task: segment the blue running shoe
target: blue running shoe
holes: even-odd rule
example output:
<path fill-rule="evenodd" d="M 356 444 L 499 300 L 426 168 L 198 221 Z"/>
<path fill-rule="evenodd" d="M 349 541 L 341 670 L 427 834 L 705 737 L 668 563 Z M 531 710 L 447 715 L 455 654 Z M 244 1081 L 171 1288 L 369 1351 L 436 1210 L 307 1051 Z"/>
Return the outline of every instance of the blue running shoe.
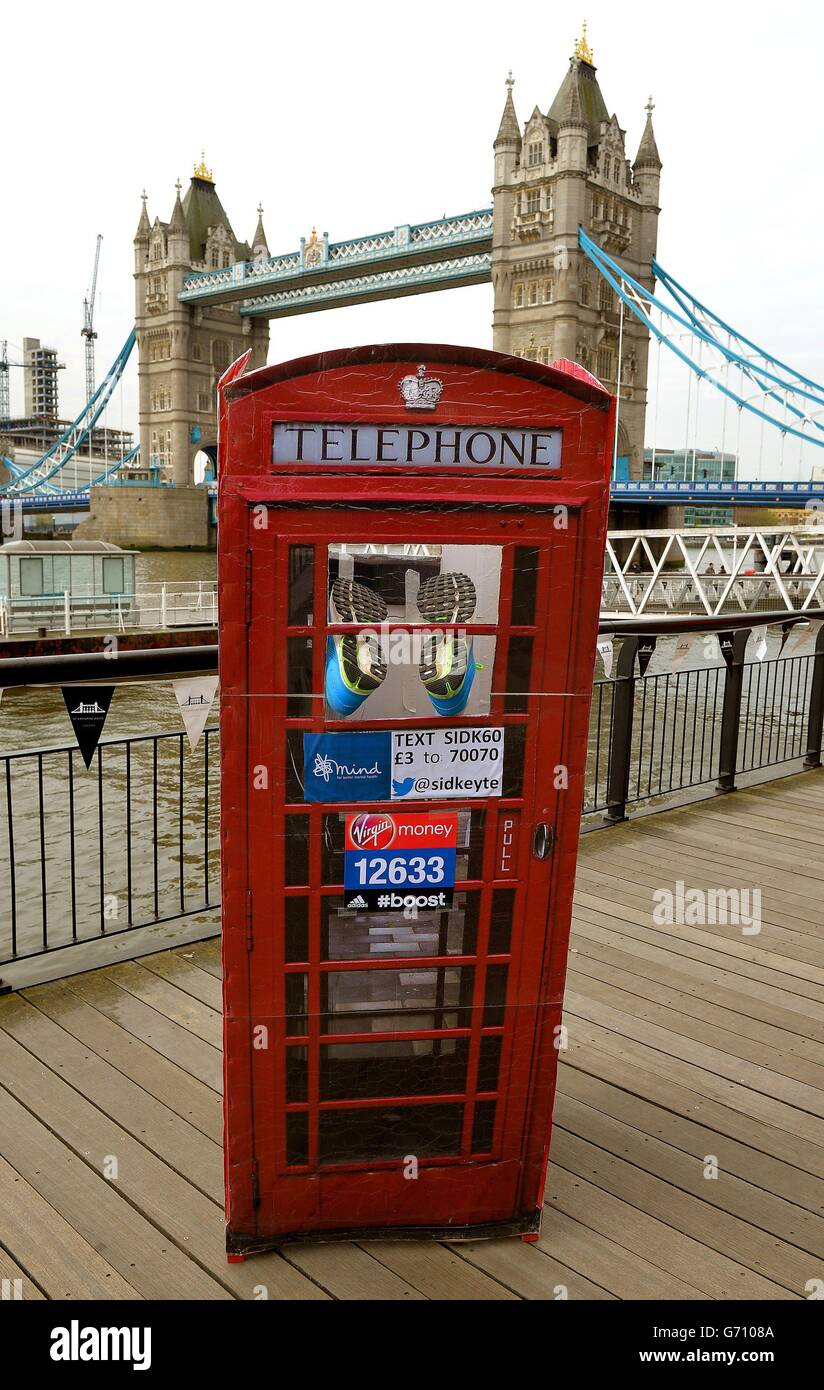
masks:
<path fill-rule="evenodd" d="M 328 637 L 325 672 L 325 691 L 327 704 L 334 713 L 344 717 L 352 715 L 386 678 L 387 666 L 382 648 L 374 633 L 336 634 Z M 387 619 L 387 610 L 384 601 L 366 586 L 351 580 L 337 578 L 333 584 L 330 605 L 331 621 L 346 623 L 360 623 L 376 627 Z"/>
<path fill-rule="evenodd" d="M 437 713 L 446 717 L 461 714 L 466 706 L 478 666 L 474 658 L 474 641 L 451 632 L 423 638 L 419 669 L 420 677 Z M 417 601 L 421 616 L 429 623 L 456 623 L 468 621 L 474 613 L 477 599 L 474 585 L 469 577 L 461 573 L 446 572 L 428 579 L 420 588 Z"/>

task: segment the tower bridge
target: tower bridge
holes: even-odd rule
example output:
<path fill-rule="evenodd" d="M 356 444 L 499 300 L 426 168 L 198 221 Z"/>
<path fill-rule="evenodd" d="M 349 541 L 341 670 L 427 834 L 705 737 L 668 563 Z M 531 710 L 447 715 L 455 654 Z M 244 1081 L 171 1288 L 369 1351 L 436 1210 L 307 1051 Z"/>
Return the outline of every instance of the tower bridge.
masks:
<path fill-rule="evenodd" d="M 269 319 L 487 282 L 493 289 L 493 348 L 547 363 L 562 356 L 580 361 L 616 391 L 619 357 L 617 302 L 579 245 L 578 228 L 584 226 L 622 260 L 636 281 L 652 283 L 650 266 L 656 249 L 660 164 L 649 105 L 635 160 L 627 156 L 625 132 L 603 98 L 592 52 L 584 37 L 577 43 L 550 105 L 536 105 L 523 127 L 516 114 L 511 75 L 494 146 L 492 205 L 432 221 L 412 223 L 340 242 L 313 231 L 295 250 L 273 256 L 268 245 L 260 206 L 253 238 L 242 242 L 220 201 L 213 172 L 201 158 L 184 193 L 178 182 L 170 219 L 150 218 L 146 194 L 135 237 L 136 330 L 138 355 L 141 464 L 174 481 L 172 489 L 135 489 L 97 488 L 83 533 L 136 542 L 135 526 L 186 542 L 203 533 L 199 517 L 204 495 L 192 487 L 195 455 L 216 443 L 214 392 L 218 377 L 233 358 L 250 348 L 252 368 L 267 361 Z M 642 475 L 648 341 L 645 325 L 627 321 L 621 355 L 624 378 L 618 449 L 627 477 Z"/>
<path fill-rule="evenodd" d="M 785 441 L 824 445 L 824 388 L 792 371 L 719 319 L 661 267 L 656 259 L 661 169 L 650 98 L 634 160 L 628 157 L 626 132 L 604 101 L 592 52 L 583 34 L 549 108 L 537 104 L 524 123 L 517 118 L 511 74 L 494 146 L 492 204 L 471 211 L 334 242 L 314 229 L 292 252 L 271 254 L 259 205 L 253 237 L 240 240 L 219 197 L 213 172 L 201 157 L 185 191 L 178 180 L 169 221 L 150 215 L 145 191 L 135 239 L 135 328 L 106 381 L 62 441 L 34 467 L 22 471 L 6 460 L 9 480 L 0 491 L 14 493 L 28 511 L 72 485 L 67 465 L 80 450 L 136 343 L 139 380 L 139 457 L 121 460 L 94 482 L 81 534 L 130 544 L 209 545 L 209 507 L 202 487 L 194 487 L 195 457 L 216 451 L 215 386 L 228 364 L 248 348 L 253 369 L 267 362 L 270 319 L 482 283 L 492 284 L 493 348 L 544 363 L 567 357 L 594 373 L 619 399 L 611 500 L 629 524 L 682 525 L 685 506 L 820 507 L 824 485 L 783 464 Z M 700 393 L 708 384 L 725 397 L 720 458 L 725 456 L 726 406 L 740 436 L 741 417 L 755 417 L 781 435 L 781 466 L 767 482 L 699 476 L 695 467 Z M 666 346 L 687 368 L 687 433 L 692 434 L 693 479 L 644 477 L 644 443 L 651 341 L 660 350 Z"/>

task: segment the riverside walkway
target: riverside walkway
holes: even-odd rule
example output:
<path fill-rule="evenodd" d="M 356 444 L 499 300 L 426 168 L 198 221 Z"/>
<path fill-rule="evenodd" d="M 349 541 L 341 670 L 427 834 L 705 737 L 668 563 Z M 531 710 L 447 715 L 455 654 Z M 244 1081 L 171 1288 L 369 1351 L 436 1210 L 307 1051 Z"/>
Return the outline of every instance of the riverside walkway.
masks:
<path fill-rule="evenodd" d="M 207 940 L 40 985 L 0 999 L 0 1279 L 20 1280 L 23 1297 L 59 1299 L 558 1299 L 799 1299 L 824 1273 L 824 771 L 816 771 L 583 835 L 566 997 L 567 1049 L 562 1053 L 542 1236 L 535 1246 L 516 1241 L 343 1243 L 294 1246 L 229 1266 L 223 1251 L 221 1116 L 221 989 L 218 941 Z M 669 925 L 654 921 L 655 892 L 761 888 L 761 930 L 756 935 L 727 924 Z"/>

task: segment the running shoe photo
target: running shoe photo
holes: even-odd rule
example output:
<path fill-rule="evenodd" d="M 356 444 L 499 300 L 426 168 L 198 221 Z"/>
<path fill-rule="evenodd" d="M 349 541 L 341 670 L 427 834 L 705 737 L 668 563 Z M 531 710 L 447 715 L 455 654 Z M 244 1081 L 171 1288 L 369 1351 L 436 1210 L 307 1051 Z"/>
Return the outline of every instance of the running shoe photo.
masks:
<path fill-rule="evenodd" d="M 425 637 L 422 642 L 419 670 L 421 680 L 437 713 L 447 717 L 462 713 L 467 703 L 477 668 L 473 652 L 473 641 L 451 632 Z M 444 572 L 427 580 L 420 588 L 417 599 L 420 615 L 429 623 L 458 623 L 468 621 L 474 613 L 477 600 L 475 586 L 467 575 L 457 572 Z"/>
<path fill-rule="evenodd" d="M 374 632 L 329 635 L 327 643 L 325 689 L 327 704 L 334 713 L 344 717 L 353 714 L 384 680 L 388 671 L 383 650 Z M 378 628 L 387 618 L 387 608 L 380 596 L 362 584 L 352 580 L 337 578 L 333 583 L 330 601 L 330 620 L 342 623 L 362 623 L 365 627 Z"/>

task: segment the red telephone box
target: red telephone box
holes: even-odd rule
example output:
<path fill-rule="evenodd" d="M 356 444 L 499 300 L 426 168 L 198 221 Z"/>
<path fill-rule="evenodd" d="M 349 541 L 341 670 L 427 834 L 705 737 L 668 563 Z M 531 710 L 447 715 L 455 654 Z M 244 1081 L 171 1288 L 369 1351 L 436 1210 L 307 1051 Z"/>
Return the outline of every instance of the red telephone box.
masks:
<path fill-rule="evenodd" d="M 243 374 L 246 358 L 229 370 L 220 386 L 219 549 L 227 1248 L 233 1258 L 301 1237 L 522 1235 L 537 1238 L 550 1130 L 603 564 L 614 409 L 609 393 L 574 363 L 552 368 L 490 352 L 438 345 L 356 347 Z"/>

